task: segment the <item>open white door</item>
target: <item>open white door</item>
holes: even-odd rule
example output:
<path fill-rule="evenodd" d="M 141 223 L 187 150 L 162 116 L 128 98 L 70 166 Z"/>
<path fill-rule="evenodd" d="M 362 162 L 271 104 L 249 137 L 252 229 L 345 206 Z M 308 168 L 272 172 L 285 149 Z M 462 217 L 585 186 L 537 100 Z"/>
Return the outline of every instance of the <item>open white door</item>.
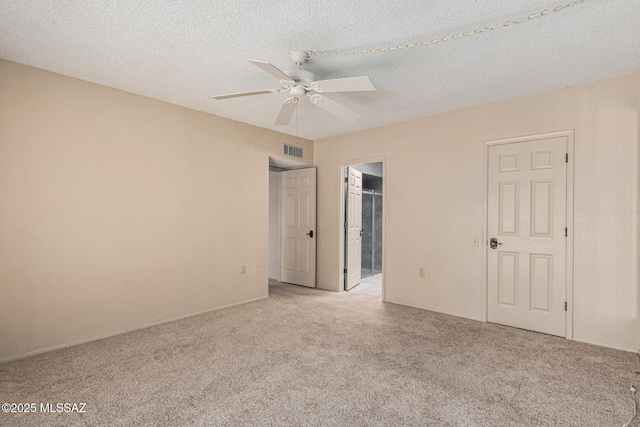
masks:
<path fill-rule="evenodd" d="M 565 336 L 566 314 L 566 236 L 567 190 L 567 137 L 550 138 L 493 146 L 489 147 L 488 178 L 488 237 L 490 241 L 488 251 L 488 321 L 559 336 Z"/>
<path fill-rule="evenodd" d="M 349 290 L 361 282 L 361 261 L 362 239 L 362 173 L 352 167 L 348 167 L 347 182 L 346 224 L 346 239 L 347 243 L 346 254 L 346 269 L 345 290 Z"/>
<path fill-rule="evenodd" d="M 312 287 L 316 287 L 316 168 L 307 168 L 281 172 L 281 179 L 282 217 L 281 224 L 281 281 L 283 282 Z"/>

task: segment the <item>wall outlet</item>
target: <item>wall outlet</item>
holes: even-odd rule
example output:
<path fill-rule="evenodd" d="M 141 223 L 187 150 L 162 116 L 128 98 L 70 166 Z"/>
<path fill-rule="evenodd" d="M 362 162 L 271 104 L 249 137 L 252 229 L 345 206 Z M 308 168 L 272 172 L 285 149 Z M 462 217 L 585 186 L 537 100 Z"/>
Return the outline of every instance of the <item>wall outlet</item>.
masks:
<path fill-rule="evenodd" d="M 424 278 L 426 274 L 426 272 L 425 268 L 421 267 L 420 269 L 419 267 L 419 273 L 418 273 L 420 278 Z"/>
<path fill-rule="evenodd" d="M 256 266 L 256 271 L 261 271 L 262 269 L 262 265 L 261 261 L 257 261 Z"/>
<path fill-rule="evenodd" d="M 246 265 L 242 265 L 241 267 L 240 274 L 245 274 L 246 272 Z"/>
<path fill-rule="evenodd" d="M 471 242 L 472 246 L 478 246 L 479 242 L 479 238 L 478 235 L 473 235 L 471 238 Z"/>

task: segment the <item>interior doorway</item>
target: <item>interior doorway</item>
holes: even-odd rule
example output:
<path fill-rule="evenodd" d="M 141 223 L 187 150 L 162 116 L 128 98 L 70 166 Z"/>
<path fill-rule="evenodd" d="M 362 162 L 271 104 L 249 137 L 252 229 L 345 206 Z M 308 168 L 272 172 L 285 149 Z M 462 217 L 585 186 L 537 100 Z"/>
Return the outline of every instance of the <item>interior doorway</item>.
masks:
<path fill-rule="evenodd" d="M 268 248 L 268 276 L 269 284 L 281 282 L 310 287 L 315 287 L 316 249 L 316 232 L 315 228 L 316 214 L 316 169 L 308 164 L 292 160 L 269 157 L 269 225 Z"/>
<path fill-rule="evenodd" d="M 344 290 L 349 292 L 382 298 L 383 250 L 383 161 L 353 164 L 345 167 L 345 181 L 344 185 L 345 203 L 344 215 L 345 221 L 344 251 L 345 257 Z"/>

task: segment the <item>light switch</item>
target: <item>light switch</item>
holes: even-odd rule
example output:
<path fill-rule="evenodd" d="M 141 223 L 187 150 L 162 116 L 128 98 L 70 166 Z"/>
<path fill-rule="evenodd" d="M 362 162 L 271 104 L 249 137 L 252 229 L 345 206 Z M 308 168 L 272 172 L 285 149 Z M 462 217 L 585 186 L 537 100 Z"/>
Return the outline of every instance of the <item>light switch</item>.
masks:
<path fill-rule="evenodd" d="M 479 238 L 478 235 L 473 235 L 471 239 L 471 242 L 472 246 L 478 246 L 479 242 Z"/>
<path fill-rule="evenodd" d="M 420 278 L 424 278 L 425 276 L 425 268 L 421 268 L 423 267 L 419 268 L 419 276 Z"/>

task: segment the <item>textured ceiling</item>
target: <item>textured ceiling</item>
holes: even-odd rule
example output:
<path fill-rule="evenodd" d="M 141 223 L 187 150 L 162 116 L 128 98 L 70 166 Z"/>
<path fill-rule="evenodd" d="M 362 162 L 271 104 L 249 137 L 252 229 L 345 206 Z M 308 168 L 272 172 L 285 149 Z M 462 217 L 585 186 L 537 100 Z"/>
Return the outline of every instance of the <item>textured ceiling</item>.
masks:
<path fill-rule="evenodd" d="M 314 140 L 579 84 L 629 74 L 640 71 L 640 0 L 594 0 L 546 17 L 485 34 L 430 46 L 381 54 L 334 57 L 315 56 L 304 66 L 320 79 L 369 75 L 378 92 L 331 94 L 331 98 L 361 113 L 363 118 L 350 125 L 305 100 L 299 104 L 297 114 L 286 127 L 272 127 L 285 93 L 216 101 L 210 96 L 230 92 L 277 88 L 277 80 L 248 62 L 248 58 L 268 61 L 284 70 L 292 68 L 287 55 L 290 50 L 348 50 L 378 48 L 434 39 L 495 25 L 568 3 L 561 0 L 377 0 L 352 2 L 341 0 L 281 0 L 277 2 L 226 0 L 149 1 L 145 0 L 0 0 L 0 58 L 10 60 L 202 111 Z"/>

